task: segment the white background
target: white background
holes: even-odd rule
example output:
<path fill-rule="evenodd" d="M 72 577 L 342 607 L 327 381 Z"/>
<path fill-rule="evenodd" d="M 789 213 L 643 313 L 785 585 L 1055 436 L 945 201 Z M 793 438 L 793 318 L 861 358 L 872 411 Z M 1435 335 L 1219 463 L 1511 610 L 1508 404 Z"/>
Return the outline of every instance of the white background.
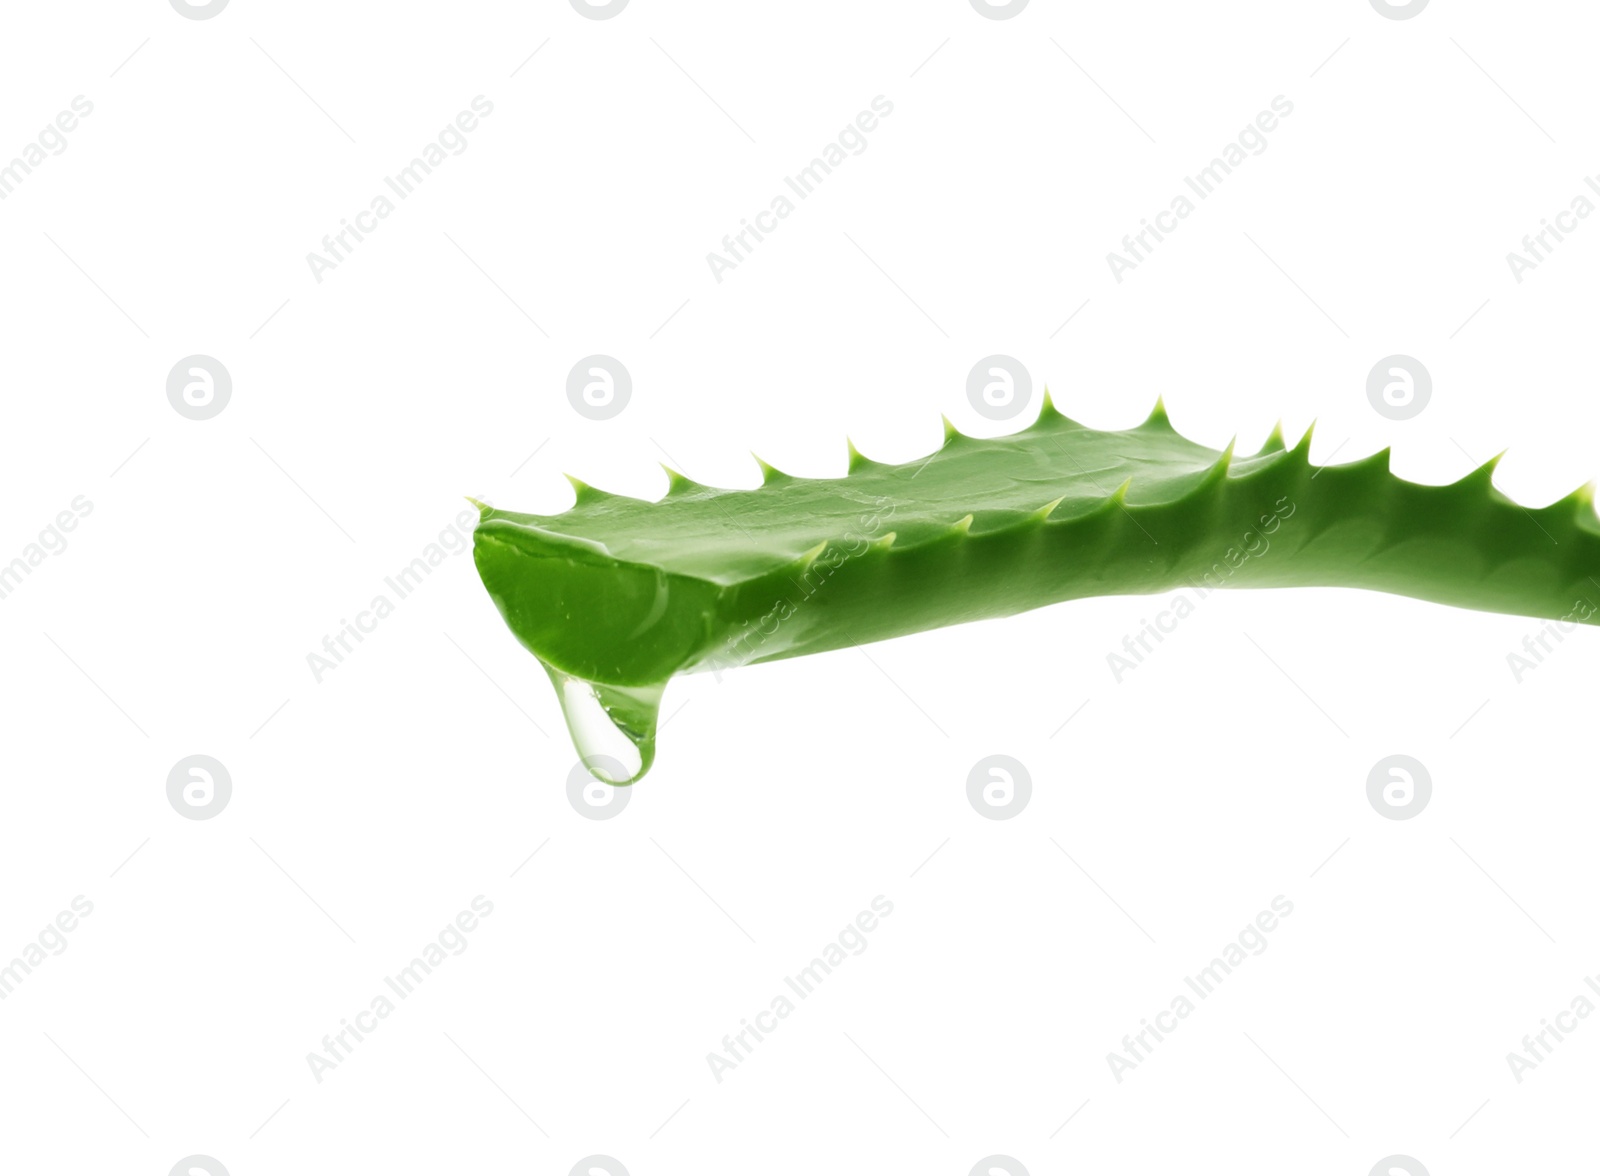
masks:
<path fill-rule="evenodd" d="M 8 759 L 0 847 L 0 960 L 21 952 L 79 894 L 95 909 L 0 1005 L 0 1171 L 166 1173 L 181 1156 L 210 1155 L 234 1174 L 476 1170 L 565 1174 L 581 1156 L 612 1155 L 631 1173 L 968 1172 L 981 1156 L 1012 1155 L 1030 1171 L 1366 1174 L 1382 1156 L 1412 1155 L 1433 1175 L 1579 1169 L 1590 1155 L 1600 1024 L 1587 1022 L 1519 1085 L 1505 1059 L 1600 972 L 1593 906 L 1592 632 L 1579 632 L 1519 684 L 1506 660 L 1538 623 L 1338 590 L 1219 593 L 1119 685 L 1105 658 L 1163 602 L 1106 598 L 873 647 L 673 683 L 657 765 L 616 820 L 584 820 L 565 797 L 573 755 L 545 675 L 505 630 L 465 555 L 451 558 L 320 684 L 306 657 L 452 522 L 468 493 L 523 511 L 570 502 L 563 470 L 615 491 L 659 495 L 665 459 L 706 483 L 754 486 L 752 451 L 796 474 L 841 474 L 847 433 L 873 458 L 906 461 L 935 447 L 941 411 L 975 433 L 1010 431 L 972 411 L 963 384 L 979 356 L 1014 354 L 1075 418 L 1122 429 L 1162 395 L 1186 436 L 1255 449 L 1281 414 L 1291 441 L 1317 418 L 1313 460 L 1353 460 L 1392 443 L 1397 474 L 1444 483 L 1510 445 L 1496 483 L 1519 501 L 1543 506 L 1600 472 L 1591 340 L 1598 224 L 1586 223 L 1518 284 L 1504 256 L 1582 191 L 1594 157 L 1593 7 L 1438 0 L 1414 20 L 1384 20 L 1367 2 L 1116 5 L 1036 0 L 1012 20 L 985 20 L 968 2 L 634 3 L 613 20 L 585 20 L 565 0 L 449 6 L 235 2 L 209 21 L 139 2 L 7 5 L 0 45 L 0 160 L 11 158 L 81 94 L 95 109 L 0 205 L 0 299 L 7 426 L 0 433 L 0 563 L 16 557 L 80 494 L 94 509 L 0 606 Z M 895 912 L 748 1060 L 716 1082 L 705 1058 L 880 894 Z M 1117 283 L 1105 259 L 1280 94 L 1295 112 L 1148 260 Z M 1295 912 L 1148 1060 L 1117 1083 L 1105 1060 L 1279 894 Z M 720 284 L 705 259 L 880 94 L 895 110 L 809 200 Z M 392 217 L 318 283 L 305 259 L 480 94 L 495 111 Z M 479 894 L 495 913 L 339 1067 L 315 1080 L 306 1059 Z M 612 421 L 584 420 L 565 399 L 568 368 L 599 351 L 628 365 L 634 397 Z M 1366 401 L 1367 370 L 1396 351 L 1428 366 L 1434 399 L 1414 420 L 1388 421 Z M 1018 818 L 986 821 L 966 801 L 967 770 L 995 752 L 1027 765 L 1034 797 Z M 1427 765 L 1434 798 L 1415 820 L 1384 820 L 1366 800 L 1367 772 L 1395 752 Z M 166 401 L 167 371 L 195 352 L 228 366 L 233 399 L 213 420 L 185 420 Z M 192 753 L 225 763 L 234 795 L 215 819 L 183 820 L 166 799 L 167 771 Z"/>

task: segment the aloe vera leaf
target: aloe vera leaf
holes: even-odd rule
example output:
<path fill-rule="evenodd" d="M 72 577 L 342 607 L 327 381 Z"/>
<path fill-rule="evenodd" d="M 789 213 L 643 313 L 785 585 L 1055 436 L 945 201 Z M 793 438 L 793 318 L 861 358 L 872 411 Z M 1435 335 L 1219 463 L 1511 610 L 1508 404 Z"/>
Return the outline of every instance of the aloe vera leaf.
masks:
<path fill-rule="evenodd" d="M 1353 464 L 1315 467 L 1309 462 L 1310 434 L 1288 449 L 1279 430 L 1252 456 L 1211 449 L 1179 436 L 1160 402 L 1145 423 L 1127 431 L 1092 430 L 1059 414 L 1046 398 L 1038 420 L 1022 432 L 989 440 L 963 436 L 947 420 L 944 444 L 927 458 L 895 466 L 870 461 L 851 447 L 848 475 L 829 479 L 794 478 L 762 463 L 764 484 L 756 490 L 712 489 L 669 469 L 670 489 L 656 503 L 608 493 L 574 480 L 576 503 L 566 512 L 545 517 L 481 507 L 473 554 L 484 585 L 517 639 L 545 665 L 556 684 L 579 752 L 592 769 L 603 746 L 619 752 L 596 775 L 628 784 L 651 766 L 660 695 L 670 677 L 845 647 L 1089 596 L 1154 593 L 1189 585 L 1219 587 L 1335 586 L 1379 590 L 1472 609 L 1599 623 L 1600 532 L 1591 483 L 1543 509 L 1522 507 L 1492 487 L 1493 460 L 1449 486 L 1423 486 L 1391 475 L 1387 449 Z"/>

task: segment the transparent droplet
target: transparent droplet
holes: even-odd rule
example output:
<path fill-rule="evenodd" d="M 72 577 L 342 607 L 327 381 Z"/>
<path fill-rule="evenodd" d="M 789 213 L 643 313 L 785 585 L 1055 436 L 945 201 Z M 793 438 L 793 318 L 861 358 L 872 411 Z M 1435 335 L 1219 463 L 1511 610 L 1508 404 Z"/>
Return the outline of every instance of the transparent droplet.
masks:
<path fill-rule="evenodd" d="M 598 779 L 614 785 L 626 785 L 639 778 L 651 765 L 655 752 L 655 739 L 660 702 L 666 683 L 642 687 L 621 687 L 591 682 L 550 670 L 573 742 L 586 768 Z M 623 778 L 616 778 L 616 765 L 621 765 Z"/>

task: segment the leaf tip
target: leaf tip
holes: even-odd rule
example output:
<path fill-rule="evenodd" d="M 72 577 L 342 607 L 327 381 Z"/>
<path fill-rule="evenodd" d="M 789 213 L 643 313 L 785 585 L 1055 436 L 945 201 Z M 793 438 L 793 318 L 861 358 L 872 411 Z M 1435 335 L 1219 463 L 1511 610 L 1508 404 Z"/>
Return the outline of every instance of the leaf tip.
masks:
<path fill-rule="evenodd" d="M 761 471 L 763 485 L 768 485 L 778 481 L 790 479 L 790 475 L 784 473 L 768 463 L 752 451 L 751 456 L 757 463 Z"/>
<path fill-rule="evenodd" d="M 695 483 L 685 475 L 664 463 L 658 463 L 669 478 L 668 496 L 680 495 L 696 487 Z"/>
<path fill-rule="evenodd" d="M 1292 453 L 1309 464 L 1309 455 L 1313 436 L 1317 421 L 1313 420 L 1300 440 L 1295 446 Z"/>
<path fill-rule="evenodd" d="M 824 539 L 801 553 L 794 561 L 802 571 L 809 567 L 821 556 L 828 546 L 828 541 Z"/>
<path fill-rule="evenodd" d="M 1464 476 L 1457 484 L 1491 484 L 1494 472 L 1507 451 L 1502 450 Z"/>
<path fill-rule="evenodd" d="M 1595 509 L 1595 495 L 1596 485 L 1595 481 L 1589 481 L 1578 487 L 1561 501 L 1571 504 L 1576 514 L 1580 517 L 1596 518 Z"/>
<path fill-rule="evenodd" d="M 1045 504 L 1030 514 L 1029 519 L 1034 522 L 1043 523 L 1047 521 L 1059 505 L 1064 501 L 1065 494 Z"/>
<path fill-rule="evenodd" d="M 1236 435 L 1220 454 L 1218 458 L 1208 469 L 1202 479 L 1202 485 L 1208 486 L 1227 478 L 1233 462 L 1237 439 Z"/>

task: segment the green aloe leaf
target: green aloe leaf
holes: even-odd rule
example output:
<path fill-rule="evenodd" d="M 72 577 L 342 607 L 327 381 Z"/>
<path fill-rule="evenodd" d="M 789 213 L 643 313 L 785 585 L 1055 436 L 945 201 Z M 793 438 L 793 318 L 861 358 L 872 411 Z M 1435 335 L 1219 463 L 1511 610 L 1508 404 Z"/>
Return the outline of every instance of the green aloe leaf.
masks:
<path fill-rule="evenodd" d="M 608 493 L 575 481 L 577 503 L 563 514 L 542 517 L 481 506 L 473 555 L 483 583 L 514 634 L 552 674 L 580 754 L 597 776 L 629 784 L 650 768 L 660 697 L 670 677 L 829 650 L 1090 596 L 1157 593 L 1184 586 L 1237 588 L 1331 586 L 1379 590 L 1467 608 L 1598 623 L 1590 597 L 1600 590 L 1600 529 L 1589 485 L 1545 508 L 1521 507 L 1491 486 L 1494 460 L 1451 485 L 1426 487 L 1390 475 L 1388 450 L 1349 465 L 1314 467 L 1309 461 L 1310 433 L 1290 450 L 1277 429 L 1260 452 L 1244 457 L 1203 447 L 1175 433 L 1160 402 L 1145 423 L 1126 431 L 1092 430 L 1059 414 L 1046 397 L 1039 420 L 1020 433 L 986 440 L 962 436 L 947 422 L 943 447 L 925 459 L 895 466 L 871 462 L 851 447 L 848 476 L 828 479 L 793 478 L 762 463 L 765 484 L 755 491 L 708 488 L 670 470 L 670 490 L 657 503 Z"/>

